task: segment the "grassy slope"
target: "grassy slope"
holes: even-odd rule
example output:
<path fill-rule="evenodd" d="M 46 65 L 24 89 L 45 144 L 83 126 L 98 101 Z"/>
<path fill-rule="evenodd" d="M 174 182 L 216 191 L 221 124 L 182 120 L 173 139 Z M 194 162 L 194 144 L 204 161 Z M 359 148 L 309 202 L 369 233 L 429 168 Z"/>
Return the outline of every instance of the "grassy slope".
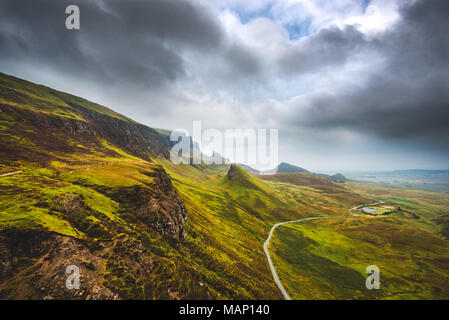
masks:
<path fill-rule="evenodd" d="M 356 191 L 377 199 L 383 199 L 389 204 L 403 208 L 418 215 L 420 219 L 413 219 L 395 214 L 379 217 L 363 216 L 355 218 L 304 222 L 280 228 L 275 234 L 271 248 L 275 255 L 274 261 L 281 279 L 293 299 L 324 299 L 328 298 L 347 299 L 358 298 L 369 299 L 373 298 L 392 299 L 448 299 L 447 280 L 449 276 L 449 243 L 442 235 L 439 227 L 434 220 L 448 209 L 449 195 L 444 193 L 437 193 L 411 189 L 395 188 L 371 184 L 350 183 L 350 187 Z M 372 264 L 377 265 L 381 272 L 381 290 L 366 290 L 365 285 L 365 268 Z"/>
<path fill-rule="evenodd" d="M 82 98 L 68 94 L 40 85 L 39 85 L 17 78 L 0 73 L 0 85 L 2 89 L 0 97 L 0 104 L 8 104 L 16 107 L 72 119 L 85 120 L 85 116 L 74 106 L 79 105 L 97 113 L 126 121 L 133 121 L 105 107 Z"/>
<path fill-rule="evenodd" d="M 192 278 L 196 272 L 192 266 L 185 266 L 180 248 L 171 238 L 165 238 L 132 217 L 126 209 L 126 201 L 121 202 L 115 200 L 101 189 L 105 186 L 109 191 L 138 186 L 152 190 L 153 180 L 147 175 L 152 173 L 156 165 L 123 153 L 111 153 L 113 146 L 107 146 L 102 154 L 100 150 L 92 150 L 92 154 L 72 154 L 58 155 L 58 160 L 46 166 L 28 161 L 21 161 L 13 168 L 9 167 L 4 170 L 20 169 L 24 173 L 0 178 L 0 231 L 9 229 L 30 230 L 46 230 L 85 241 L 94 249 L 97 243 L 113 240 L 123 235 L 143 242 L 150 251 L 154 266 L 157 270 L 157 275 L 145 275 L 146 294 L 141 288 L 141 277 L 137 274 L 127 274 L 115 268 L 114 263 L 120 256 L 109 256 L 104 265 L 104 275 L 108 280 L 108 287 L 115 288 L 122 298 L 168 298 L 167 288 L 174 288 L 182 296 L 200 297 L 207 298 L 206 292 L 184 281 L 185 278 Z M 74 195 L 83 201 L 76 215 L 66 212 L 64 208 L 65 199 Z M 6 292 L 10 289 L 6 283 Z"/>
<path fill-rule="evenodd" d="M 181 246 L 173 248 L 170 243 L 141 225 L 136 225 L 123 211 L 122 205 L 101 192 L 101 187 L 115 188 L 139 185 L 151 185 L 152 181 L 145 173 L 150 172 L 155 164 L 136 158 L 102 142 L 105 147 L 104 154 L 97 150 L 91 155 L 58 155 L 58 159 L 45 168 L 27 161 L 5 171 L 23 170 L 23 174 L 0 178 L 0 188 L 3 192 L 0 197 L 0 228 L 27 228 L 44 229 L 83 239 L 106 240 L 124 233 L 137 238 L 143 238 L 150 243 L 155 259 L 161 259 L 162 270 L 155 280 L 165 287 L 168 283 L 184 296 L 193 298 L 202 297 L 197 290 L 198 283 L 189 283 L 191 277 L 201 279 L 215 298 L 280 298 L 280 294 L 272 280 L 262 250 L 262 245 L 273 222 L 288 220 L 303 216 L 309 210 L 322 213 L 324 208 L 330 212 L 343 212 L 350 206 L 329 197 L 327 201 L 320 190 L 314 190 L 308 187 L 293 187 L 263 182 L 251 176 L 251 188 L 243 181 L 229 181 L 220 171 L 199 169 L 191 166 L 175 166 L 163 158 L 154 160 L 168 171 L 188 211 L 187 238 Z M 59 202 L 68 194 L 80 194 L 89 210 L 78 220 L 72 221 L 59 209 Z M 191 270 L 181 278 L 181 269 L 186 263 Z M 319 199 L 328 202 L 321 207 L 315 202 Z M 154 298 L 163 298 L 164 294 L 156 292 Z M 109 155 L 114 149 L 117 153 Z M 160 280 L 167 277 L 166 282 Z"/>
<path fill-rule="evenodd" d="M 370 200 L 359 196 L 346 190 L 328 192 L 307 186 L 296 186 L 277 182 L 263 181 L 246 173 L 240 168 L 240 176 L 231 180 L 220 172 L 207 171 L 186 165 L 176 166 L 165 160 L 160 159 L 155 161 L 162 165 L 170 175 L 188 209 L 187 234 L 186 244 L 200 265 L 207 267 L 216 280 L 224 282 L 228 288 L 234 288 L 238 282 L 239 297 L 266 298 L 281 298 L 280 294 L 273 281 L 261 246 L 266 238 L 271 227 L 275 222 L 291 220 L 310 215 L 336 215 L 345 214 L 350 207 Z M 201 252 L 206 247 L 208 252 Z M 340 199 L 335 199 L 337 193 Z"/>
<path fill-rule="evenodd" d="M 0 164 L 0 173 L 22 170 L 22 174 L 0 178 L 0 231 L 13 228 L 47 230 L 93 243 L 112 240 L 124 235 L 143 242 L 150 251 L 155 266 L 153 273 L 143 276 L 117 269 L 112 262 L 121 257 L 112 255 L 104 266 L 108 281 L 124 298 L 167 298 L 171 297 L 202 298 L 282 298 L 271 277 L 262 248 L 269 230 L 274 223 L 309 216 L 346 214 L 348 208 L 369 202 L 381 195 L 374 193 L 368 197 L 350 191 L 325 179 L 305 173 L 293 182 L 280 179 L 261 179 L 245 174 L 231 181 L 225 176 L 229 166 L 176 166 L 162 157 L 148 161 L 131 154 L 103 137 L 75 134 L 48 126 L 48 132 L 39 131 L 29 118 L 27 123 L 7 112 L 3 106 L 14 109 L 26 109 L 36 115 L 49 114 L 58 119 L 72 119 L 83 122 L 91 121 L 76 106 L 126 122 L 131 121 L 108 109 L 78 98 L 11 77 L 1 76 L 0 112 L 0 145 L 9 147 L 9 152 L 22 151 L 14 155 L 5 154 Z M 181 242 L 161 236 L 135 219 L 129 212 L 129 193 L 123 193 L 123 198 L 112 197 L 111 194 L 138 187 L 152 190 L 154 182 L 151 176 L 161 165 L 166 170 L 187 209 L 186 239 Z M 73 216 L 66 215 L 63 204 L 67 197 L 78 197 L 83 200 L 80 214 Z M 419 220 L 435 232 L 439 229 L 430 218 Z M 437 208 L 428 207 L 429 216 Z M 174 292 L 175 296 L 167 294 L 167 288 Z M 405 199 L 401 194 L 397 199 Z"/>
<path fill-rule="evenodd" d="M 164 237 L 134 218 L 127 207 L 133 199 L 127 199 L 137 187 L 151 192 L 154 187 L 152 175 L 159 166 L 130 154 L 101 137 L 78 134 L 69 135 L 70 128 L 61 127 L 59 123 L 68 124 L 72 122 L 58 122 L 58 119 L 72 119 L 86 123 L 91 120 L 77 108 L 71 107 L 72 103 L 102 115 L 127 122 L 131 121 L 110 110 L 82 99 L 1 74 L 0 115 L 0 146 L 10 152 L 1 154 L 0 173 L 24 171 L 20 174 L 0 178 L 0 231 L 13 230 L 46 230 L 81 240 L 95 250 L 96 244 L 111 241 L 123 236 L 141 241 L 150 252 L 155 274 L 140 275 L 136 273 L 128 274 L 113 264 L 121 257 L 112 255 L 104 261 L 103 272 L 109 286 L 117 291 L 122 298 L 168 298 L 167 288 L 180 296 L 196 298 L 207 298 L 210 290 L 196 281 L 192 284 L 184 279 L 200 278 L 194 265 L 184 261 L 183 250 L 175 239 Z M 7 297 L 15 297 L 14 283 L 0 283 L 1 294 L 11 292 Z M 23 110 L 33 115 L 25 122 L 6 110 Z M 43 132 L 37 123 L 33 123 L 34 115 L 36 120 L 50 121 L 47 132 Z M 75 199 L 77 208 L 69 212 L 65 207 L 68 200 Z M 120 194 L 124 190 L 122 200 L 112 194 Z M 19 260 L 14 267 L 19 270 L 22 266 Z"/>

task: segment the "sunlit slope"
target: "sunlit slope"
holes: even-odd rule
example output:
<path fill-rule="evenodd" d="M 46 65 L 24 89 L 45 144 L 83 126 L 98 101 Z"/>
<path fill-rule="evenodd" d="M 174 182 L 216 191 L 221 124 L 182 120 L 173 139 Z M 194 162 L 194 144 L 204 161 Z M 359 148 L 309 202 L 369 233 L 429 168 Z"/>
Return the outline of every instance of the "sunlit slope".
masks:
<path fill-rule="evenodd" d="M 105 107 L 78 97 L 0 73 L 0 155 L 4 164 L 10 161 L 22 160 L 28 158 L 31 150 L 34 154 L 33 161 L 46 162 L 53 160 L 57 153 L 77 153 L 81 154 L 90 153 L 103 148 L 100 138 L 106 140 L 133 155 L 148 160 L 156 156 L 162 156 L 167 157 L 170 143 L 167 137 L 153 129 L 131 120 Z"/>
<path fill-rule="evenodd" d="M 262 251 L 262 244 L 271 224 L 274 219 L 271 215 L 280 201 L 265 194 L 271 189 L 266 185 L 263 191 L 249 187 L 238 186 L 229 183 L 228 176 L 220 173 L 221 167 L 214 173 L 208 168 L 185 165 L 177 166 L 166 160 L 155 160 L 166 169 L 186 206 L 188 214 L 186 225 L 187 236 L 184 244 L 188 248 L 192 259 L 202 266 L 214 282 L 223 290 L 224 297 L 245 298 L 261 299 L 266 298 L 282 298 L 273 282 Z M 258 194 L 262 196 L 256 208 L 249 205 L 250 198 L 243 198 L 242 194 L 248 192 L 254 199 Z M 299 216 L 300 212 L 283 205 L 287 210 L 281 219 L 285 219 L 289 216 Z M 263 181 L 255 181 L 256 185 L 263 185 Z"/>
<path fill-rule="evenodd" d="M 271 276 L 262 247 L 272 225 L 277 222 L 290 220 L 312 215 L 345 215 L 350 207 L 371 200 L 357 195 L 346 190 L 346 194 L 352 194 L 348 201 L 343 201 L 333 198 L 333 193 L 326 194 L 319 190 L 310 187 L 264 181 L 252 176 L 236 165 L 232 165 L 226 175 L 221 174 L 222 168 L 216 168 L 217 172 L 203 166 L 175 165 L 166 160 L 155 160 L 164 167 L 171 177 L 185 204 L 188 212 L 186 245 L 194 252 L 200 265 L 209 266 L 211 270 L 222 269 L 219 278 L 229 282 L 229 288 L 233 288 L 233 281 L 239 281 L 242 294 L 250 294 L 255 298 L 282 298 Z M 202 250 L 206 242 L 207 250 Z"/>
<path fill-rule="evenodd" d="M 362 184 L 350 183 L 350 187 L 359 192 L 384 200 L 391 205 L 398 206 L 417 215 L 419 219 L 394 214 L 386 216 L 363 216 L 345 219 L 306 221 L 282 227 L 275 232 L 270 248 L 274 254 L 273 260 L 283 283 L 292 298 L 299 299 L 448 299 L 447 280 L 449 276 L 449 243 L 444 235 L 444 229 L 438 224 L 439 219 L 447 209 L 449 202 L 449 194 L 399 188 L 393 188 L 371 184 Z M 381 272 L 381 290 L 367 290 L 365 286 L 365 270 L 368 265 L 377 265 Z"/>
<path fill-rule="evenodd" d="M 254 261 L 254 252 L 259 240 L 253 236 L 252 242 L 245 242 L 246 231 L 242 232 L 238 245 L 231 246 L 230 242 L 214 243 L 214 233 L 226 240 L 226 230 L 231 230 L 231 237 L 235 237 L 234 226 L 227 218 L 215 229 L 212 224 L 205 225 L 204 232 L 211 235 L 212 240 L 183 225 L 184 216 L 194 217 L 196 213 L 212 221 L 216 213 L 207 206 L 189 205 L 196 192 L 187 189 L 186 194 L 178 194 L 172 186 L 172 181 L 159 164 L 151 163 L 151 158 L 170 164 L 161 153 L 148 152 L 146 145 L 154 146 L 162 140 L 145 137 L 135 143 L 134 136 L 141 134 L 124 118 L 119 120 L 92 109 L 71 108 L 61 104 L 61 109 L 40 108 L 42 104 L 54 105 L 52 100 L 65 95 L 18 79 L 2 76 L 9 86 L 16 86 L 18 90 L 3 90 L 0 118 L 2 122 L 0 140 L 2 153 L 0 174 L 21 171 L 18 175 L 0 177 L 0 246 L 2 250 L 1 265 L 12 267 L 0 281 L 0 296 L 6 298 L 70 298 L 74 294 L 64 289 L 64 281 L 55 289 L 50 284 L 58 266 L 62 269 L 64 264 L 88 265 L 91 271 L 87 281 L 92 287 L 99 286 L 97 298 L 246 298 L 279 297 L 262 260 Z M 174 168 L 186 177 L 186 185 L 223 178 L 229 167 L 181 166 Z M 217 192 L 218 197 L 216 210 L 220 216 L 234 215 L 234 204 L 227 201 L 221 190 Z M 262 242 L 263 222 L 249 215 L 242 214 L 243 220 L 236 224 L 258 232 Z M 51 254 L 66 241 L 74 242 L 76 249 L 61 256 Z M 27 238 L 31 241 L 23 241 L 25 248 L 18 250 L 14 244 L 14 238 Z M 35 247 L 45 248 L 39 256 L 29 256 Z M 34 281 L 30 269 L 43 279 L 41 283 Z M 79 298 L 90 298 L 94 294 L 86 290 Z M 116 137 L 130 134 L 130 138 L 122 141 Z M 75 117 L 67 112 L 76 110 L 80 110 Z M 209 192 L 207 182 L 201 191 Z M 36 95 L 43 101 L 38 103 L 33 99 Z M 136 249 L 140 255 L 130 256 Z M 43 258 L 52 264 L 42 263 Z M 150 127 L 142 132 L 151 132 Z M 254 278 L 262 279 L 255 283 Z"/>
<path fill-rule="evenodd" d="M 271 175 L 264 175 L 256 176 L 262 179 L 274 189 L 277 195 L 283 197 L 285 202 L 306 207 L 307 213 L 318 216 L 346 215 L 348 209 L 362 204 L 375 202 L 372 198 L 350 190 L 343 184 L 339 184 L 327 179 L 311 173 L 300 173 L 279 173 Z"/>
<path fill-rule="evenodd" d="M 134 122 L 105 108 L 76 97 L 5 75 L 0 75 L 0 174 L 18 173 L 0 177 L 0 265 L 4 271 L 0 279 L 0 298 L 67 299 L 176 299 L 180 298 L 203 299 L 272 299 L 282 298 L 272 278 L 263 253 L 262 245 L 273 223 L 314 215 L 345 215 L 349 207 L 367 202 L 366 198 L 341 187 L 323 189 L 313 185 L 268 181 L 249 175 L 236 165 L 174 165 L 167 158 L 169 147 L 167 135 Z M 66 290 L 64 268 L 72 263 L 82 268 L 85 290 L 81 293 Z"/>
<path fill-rule="evenodd" d="M 73 149 L 66 148 L 49 150 L 44 146 L 41 150 L 42 157 L 35 157 L 35 152 L 41 145 L 37 136 L 32 144 L 21 145 L 25 152 L 19 157 L 15 154 L 1 165 L 1 172 L 22 171 L 15 175 L 0 177 L 0 264 L 5 271 L 0 279 L 0 298 L 42 299 L 47 297 L 58 298 L 106 299 L 125 298 L 145 299 L 187 297 L 208 298 L 214 293 L 208 286 L 201 286 L 199 281 L 185 281 L 185 279 L 196 279 L 200 277 L 193 264 L 182 259 L 181 243 L 185 234 L 183 223 L 186 215 L 185 208 L 166 174 L 160 166 L 134 156 L 100 138 L 95 143 L 82 139 L 73 142 Z M 86 289 L 79 295 L 64 288 L 64 267 L 71 264 L 79 266 L 85 276 L 83 280 Z"/>
<path fill-rule="evenodd" d="M 286 173 L 283 172 L 270 175 L 261 175 L 260 178 L 264 180 L 273 181 L 288 183 L 299 186 L 308 186 L 317 189 L 324 190 L 333 191 L 337 192 L 345 189 L 343 185 L 335 183 L 329 179 L 324 178 L 318 175 L 307 172 L 296 172 Z"/>
<path fill-rule="evenodd" d="M 131 298 L 144 299 L 189 297 L 194 298 L 207 298 L 219 295 L 208 285 L 199 281 L 202 277 L 192 262 L 183 260 L 184 223 L 186 216 L 186 210 L 164 169 L 151 161 L 152 157 L 167 155 L 168 151 L 165 138 L 152 129 L 134 122 L 106 108 L 67 94 L 1 74 L 0 79 L 0 175 L 14 172 L 18 174 L 0 177 L 0 266 L 4 271 L 0 280 L 0 298 L 31 298 L 35 299 L 54 298 L 102 299 Z M 79 266 L 85 276 L 83 280 L 86 289 L 81 292 L 68 291 L 65 287 L 64 267 L 71 264 Z"/>
<path fill-rule="evenodd" d="M 133 121 L 105 107 L 76 96 L 64 93 L 42 85 L 37 84 L 1 73 L 0 74 L 0 84 L 1 90 L 0 103 L 34 111 L 55 115 L 67 118 L 82 120 L 87 120 L 86 114 L 83 111 L 83 109 L 125 121 Z"/>

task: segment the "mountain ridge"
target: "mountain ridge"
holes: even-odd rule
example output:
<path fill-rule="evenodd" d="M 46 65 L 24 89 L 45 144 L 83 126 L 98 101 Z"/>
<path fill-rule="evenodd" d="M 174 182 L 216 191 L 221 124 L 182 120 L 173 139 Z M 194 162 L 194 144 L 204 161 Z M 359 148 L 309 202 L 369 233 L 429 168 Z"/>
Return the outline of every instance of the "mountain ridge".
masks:
<path fill-rule="evenodd" d="M 169 159 L 169 131 L 152 129 L 120 116 L 105 107 L 96 112 L 96 105 L 77 97 L 1 74 L 0 79 L 0 250 L 0 298 L 43 299 L 208 299 L 212 298 L 235 299 L 276 299 L 282 297 L 271 277 L 262 250 L 257 250 L 273 222 L 303 218 L 304 213 L 321 214 L 320 200 L 328 198 L 327 214 L 337 215 L 346 210 L 342 206 L 350 207 L 368 202 L 366 198 L 331 184 L 326 189 L 315 187 L 297 188 L 294 184 L 263 180 L 234 165 L 174 165 Z M 79 266 L 85 276 L 86 289 L 81 293 L 65 290 L 64 267 L 71 264 Z M 28 270 L 34 270 L 32 278 Z"/>

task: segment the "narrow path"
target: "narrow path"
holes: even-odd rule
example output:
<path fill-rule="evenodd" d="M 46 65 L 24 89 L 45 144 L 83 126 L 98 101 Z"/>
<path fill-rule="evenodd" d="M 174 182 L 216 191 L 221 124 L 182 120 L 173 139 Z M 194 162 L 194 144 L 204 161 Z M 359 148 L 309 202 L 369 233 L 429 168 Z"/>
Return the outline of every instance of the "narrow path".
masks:
<path fill-rule="evenodd" d="M 300 222 L 308 220 L 329 219 L 337 219 L 355 217 L 360 217 L 356 212 L 351 216 L 335 216 L 317 217 L 313 217 L 305 218 L 297 220 L 293 220 L 275 224 L 271 229 L 268 237 L 264 244 L 264 249 L 267 259 L 273 278 L 284 297 L 285 300 L 291 300 L 291 298 L 286 291 L 281 282 L 276 271 L 272 261 L 268 250 L 268 246 L 274 231 L 279 226 L 287 224 Z M 372 204 L 366 204 L 354 207 L 348 210 L 349 213 L 352 213 L 352 211 L 360 208 L 366 206 L 381 204 L 385 203 L 384 201 L 380 201 Z"/>
<path fill-rule="evenodd" d="M 22 171 L 16 171 L 14 172 L 7 173 L 3 174 L 0 174 L 0 177 L 3 177 L 13 175 L 22 173 Z"/>

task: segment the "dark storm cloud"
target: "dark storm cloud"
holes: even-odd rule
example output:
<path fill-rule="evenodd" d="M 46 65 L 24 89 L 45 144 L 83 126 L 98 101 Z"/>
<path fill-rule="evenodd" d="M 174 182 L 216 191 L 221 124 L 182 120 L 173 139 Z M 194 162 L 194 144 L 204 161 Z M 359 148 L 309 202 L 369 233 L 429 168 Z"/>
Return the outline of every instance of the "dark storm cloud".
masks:
<path fill-rule="evenodd" d="M 23 61 L 48 65 L 60 71 L 85 74 L 99 81 L 131 81 L 132 83 L 157 86 L 169 81 L 173 81 L 184 75 L 185 70 L 180 52 L 184 49 L 209 50 L 220 45 L 222 34 L 220 27 L 203 8 L 181 0 L 122 1 L 118 0 L 99 1 L 7 0 L 0 3 L 0 39 L 1 43 L 0 58 L 16 61 L 18 57 Z M 81 12 L 81 28 L 78 32 L 65 29 L 65 7 L 70 4 L 77 4 Z"/>
<path fill-rule="evenodd" d="M 378 140 L 387 145 L 392 140 L 414 144 L 418 153 L 423 144 L 433 144 L 449 154 L 449 39 L 449 0 L 395 0 L 404 3 L 397 23 L 376 34 L 367 33 L 356 25 L 326 26 L 293 42 L 280 22 L 264 17 L 244 21 L 232 20 L 227 13 L 214 7 L 215 2 L 198 0 L 1 0 L 0 5 L 0 71 L 4 71 L 94 100 L 151 126 L 171 128 L 191 126 L 191 121 L 200 119 L 209 127 L 236 127 L 240 126 L 269 127 L 276 126 L 291 136 L 290 150 L 297 149 L 299 139 L 306 141 L 317 150 L 345 143 L 355 136 L 365 136 L 366 141 Z M 76 3 L 81 9 L 81 31 L 72 31 L 65 29 L 65 7 Z"/>
<path fill-rule="evenodd" d="M 449 146 L 449 53 L 448 49 L 449 39 L 449 2 L 444 0 L 422 0 L 410 5 L 405 5 L 401 8 L 402 20 L 391 30 L 384 33 L 382 37 L 363 44 L 369 50 L 382 56 L 384 63 L 381 70 L 375 70 L 366 84 L 351 87 L 341 92 L 318 95 L 310 99 L 307 104 L 314 107 L 304 109 L 298 113 L 297 124 L 317 129 L 347 128 L 360 132 L 376 134 L 388 139 L 405 138 L 409 141 L 418 140 Z M 348 38 L 355 38 L 351 33 Z"/>
<path fill-rule="evenodd" d="M 321 30 L 307 38 L 298 46 L 281 54 L 278 59 L 279 68 L 281 75 L 302 73 L 317 72 L 319 69 L 344 63 L 352 56 L 356 54 L 359 50 L 363 48 L 366 42 L 361 32 L 357 30 L 352 26 L 347 26 L 343 29 L 332 27 L 326 28 Z"/>

